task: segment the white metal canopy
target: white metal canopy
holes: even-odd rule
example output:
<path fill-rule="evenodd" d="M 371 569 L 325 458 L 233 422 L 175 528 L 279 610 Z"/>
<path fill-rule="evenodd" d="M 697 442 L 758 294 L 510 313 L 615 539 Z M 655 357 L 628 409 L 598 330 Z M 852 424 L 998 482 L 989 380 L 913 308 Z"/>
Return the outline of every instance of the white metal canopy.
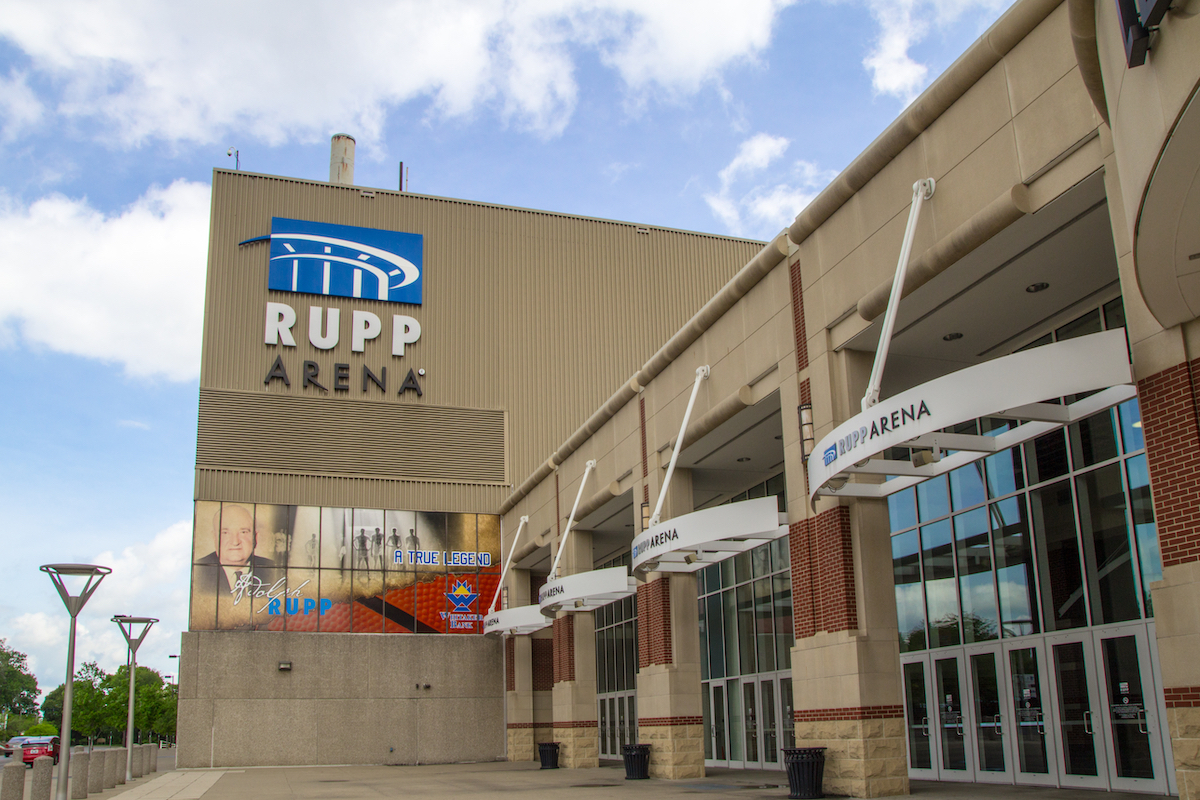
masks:
<path fill-rule="evenodd" d="M 547 581 L 539 591 L 540 613 L 552 618 L 559 610 L 590 611 L 636 593 L 637 579 L 629 575 L 627 567 L 621 566 L 598 570 L 594 570 Z"/>
<path fill-rule="evenodd" d="M 536 605 L 531 604 L 523 606 L 495 611 L 485 616 L 483 633 L 488 634 L 503 634 L 526 635 L 545 628 L 550 624 L 550 620 L 542 614 L 540 608 Z"/>
<path fill-rule="evenodd" d="M 900 393 L 845 421 L 819 442 L 808 459 L 809 502 L 819 495 L 881 498 L 1065 426 L 1135 397 L 1125 331 L 1118 329 L 1038 347 L 963 369 Z M 942 429 L 981 417 L 1005 418 L 1018 423 L 1008 430 L 989 436 L 943 433 Z M 936 461 L 918 466 L 911 461 L 875 458 L 897 446 L 933 450 L 935 456 L 944 450 L 949 453 Z M 847 483 L 850 476 L 858 474 L 891 478 L 879 483 Z M 1066 405 L 1044 401 L 1091 392 L 1095 393 Z"/>
<path fill-rule="evenodd" d="M 634 571 L 691 572 L 768 541 L 787 534 L 786 515 L 778 513 L 778 500 L 773 496 L 722 505 L 680 516 L 651 527 L 632 541 L 632 563 Z"/>

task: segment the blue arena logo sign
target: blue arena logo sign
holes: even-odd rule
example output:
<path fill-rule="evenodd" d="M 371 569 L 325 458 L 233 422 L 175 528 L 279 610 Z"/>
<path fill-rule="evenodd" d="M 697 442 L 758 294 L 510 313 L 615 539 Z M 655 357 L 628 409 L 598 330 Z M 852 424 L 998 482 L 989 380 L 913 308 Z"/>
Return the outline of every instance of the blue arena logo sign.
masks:
<path fill-rule="evenodd" d="M 418 305 L 422 304 L 423 236 L 416 234 L 273 217 L 270 235 L 244 241 L 240 244 L 270 240 L 268 288 L 272 290 L 340 297 L 369 299 Z"/>

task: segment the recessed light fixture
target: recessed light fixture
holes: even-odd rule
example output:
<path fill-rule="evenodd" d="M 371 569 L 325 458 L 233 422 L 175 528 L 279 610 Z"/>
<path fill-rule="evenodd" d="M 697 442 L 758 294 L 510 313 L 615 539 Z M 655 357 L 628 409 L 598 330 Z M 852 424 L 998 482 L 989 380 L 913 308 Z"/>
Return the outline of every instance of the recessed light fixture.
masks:
<path fill-rule="evenodd" d="M 749 462 L 751 459 L 748 457 L 741 457 L 737 459 L 737 462 L 742 463 Z"/>
<path fill-rule="evenodd" d="M 948 342 L 957 340 L 963 338 L 963 334 L 960 332 L 952 332 L 942 336 L 943 340 Z"/>
<path fill-rule="evenodd" d="M 1028 293 L 1038 293 L 1050 287 L 1049 284 L 1045 282 L 1038 282 L 1029 285 L 1024 289 Z"/>

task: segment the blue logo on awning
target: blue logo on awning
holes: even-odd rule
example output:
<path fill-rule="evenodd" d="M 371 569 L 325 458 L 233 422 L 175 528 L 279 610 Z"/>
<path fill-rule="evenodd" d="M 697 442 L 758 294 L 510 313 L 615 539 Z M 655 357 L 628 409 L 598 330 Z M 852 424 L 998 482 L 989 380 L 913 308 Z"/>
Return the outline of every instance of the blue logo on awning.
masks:
<path fill-rule="evenodd" d="M 837 457 L 837 447 L 835 445 L 826 449 L 823 455 L 823 463 L 827 466 L 831 464 Z"/>
<path fill-rule="evenodd" d="M 423 255 L 423 236 L 414 234 L 273 217 L 271 229 L 268 289 L 331 296 L 370 299 L 419 305 L 422 301 Z"/>

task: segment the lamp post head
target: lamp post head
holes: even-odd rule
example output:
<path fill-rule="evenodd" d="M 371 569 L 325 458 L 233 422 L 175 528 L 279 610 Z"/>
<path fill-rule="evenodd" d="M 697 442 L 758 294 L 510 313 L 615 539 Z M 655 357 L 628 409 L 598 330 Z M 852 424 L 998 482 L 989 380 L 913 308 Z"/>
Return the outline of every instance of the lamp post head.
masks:
<path fill-rule="evenodd" d="M 111 573 L 111 568 L 103 566 L 83 564 L 51 564 L 41 566 L 40 570 L 48 574 L 72 618 L 77 616 L 105 576 Z M 81 590 L 73 596 L 62 578 L 64 578 L 85 578 L 86 580 Z"/>
<path fill-rule="evenodd" d="M 136 654 L 138 648 L 146 636 L 153 624 L 159 621 L 157 618 L 139 617 L 124 615 L 117 615 L 112 618 L 113 622 L 117 623 L 123 634 L 132 653 Z M 137 625 L 145 626 L 135 635 L 134 630 Z"/>

